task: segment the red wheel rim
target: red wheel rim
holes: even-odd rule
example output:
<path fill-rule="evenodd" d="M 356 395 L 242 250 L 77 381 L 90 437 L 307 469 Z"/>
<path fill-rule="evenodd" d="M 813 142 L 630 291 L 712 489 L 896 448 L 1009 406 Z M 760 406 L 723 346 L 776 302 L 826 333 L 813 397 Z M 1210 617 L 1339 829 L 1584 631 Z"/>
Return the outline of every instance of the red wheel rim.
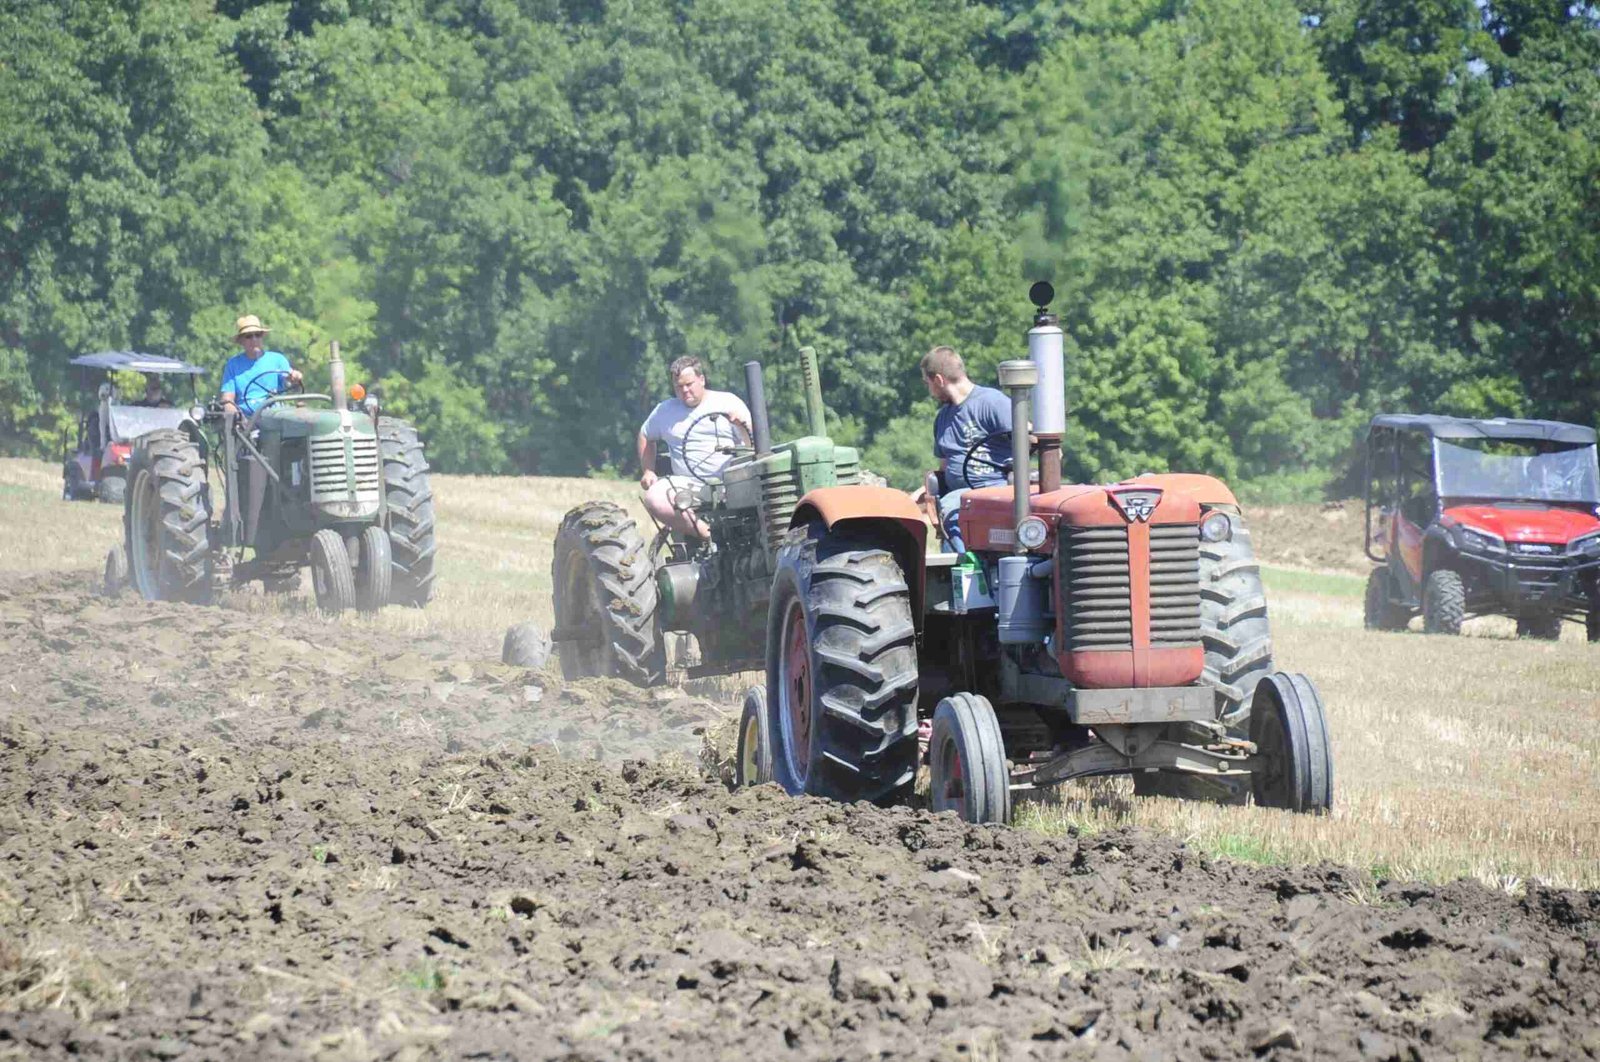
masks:
<path fill-rule="evenodd" d="M 803 783 L 809 776 L 812 729 L 812 682 L 810 668 L 809 640 L 804 610 L 800 602 L 794 601 L 786 612 L 783 631 L 781 690 L 784 699 L 785 755 L 798 782 Z"/>

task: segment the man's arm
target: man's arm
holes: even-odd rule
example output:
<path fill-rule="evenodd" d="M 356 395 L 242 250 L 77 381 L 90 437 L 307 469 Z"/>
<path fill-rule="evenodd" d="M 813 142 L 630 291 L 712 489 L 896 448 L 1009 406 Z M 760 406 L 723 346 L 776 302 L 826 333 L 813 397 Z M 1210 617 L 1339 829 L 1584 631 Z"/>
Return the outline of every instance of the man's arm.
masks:
<path fill-rule="evenodd" d="M 650 440 L 642 430 L 637 434 L 637 455 L 641 473 L 639 481 L 641 488 L 648 490 L 656 481 L 658 477 L 651 464 L 648 460 L 648 456 L 652 448 Z"/>

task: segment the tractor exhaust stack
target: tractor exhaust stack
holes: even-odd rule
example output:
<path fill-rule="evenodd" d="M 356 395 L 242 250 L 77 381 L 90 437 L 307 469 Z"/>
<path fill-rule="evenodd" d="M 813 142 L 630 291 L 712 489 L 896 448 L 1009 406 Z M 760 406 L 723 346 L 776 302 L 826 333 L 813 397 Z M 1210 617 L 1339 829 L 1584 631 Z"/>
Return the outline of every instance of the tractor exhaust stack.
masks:
<path fill-rule="evenodd" d="M 757 458 L 772 453 L 769 415 L 769 410 L 765 399 L 762 366 L 760 362 L 752 360 L 745 363 L 744 367 L 746 379 L 748 402 L 752 418 L 752 440 Z"/>
<path fill-rule="evenodd" d="M 827 437 L 828 433 L 817 358 L 813 347 L 805 346 L 799 349 L 801 360 L 805 391 L 805 397 L 810 435 L 818 437 Z"/>
<path fill-rule="evenodd" d="M 1029 424 L 1032 402 L 1032 394 L 1038 390 L 1039 375 L 1034 362 L 1024 359 L 1002 361 L 998 367 L 1000 385 L 1010 396 L 1012 404 L 1013 498 L 1013 530 L 1018 529 L 1029 516 L 1030 473 L 1029 458 Z M 1013 543 L 1013 552 L 1020 554 L 1027 552 L 1019 537 Z"/>
<path fill-rule="evenodd" d="M 1053 286 L 1045 281 L 1039 281 L 1030 288 L 1029 297 L 1036 307 L 1033 326 L 1028 333 L 1029 359 L 1037 369 L 1038 381 L 1034 395 L 1034 433 L 1038 440 L 1041 492 L 1046 493 L 1059 489 L 1061 444 L 1065 429 L 1066 407 L 1064 372 L 1064 339 L 1057 316 L 1047 309 L 1055 294 Z"/>
<path fill-rule="evenodd" d="M 338 340 L 332 340 L 330 344 L 330 385 L 334 410 L 342 412 L 346 410 L 348 396 L 346 391 L 345 374 L 340 352 L 340 346 Z"/>

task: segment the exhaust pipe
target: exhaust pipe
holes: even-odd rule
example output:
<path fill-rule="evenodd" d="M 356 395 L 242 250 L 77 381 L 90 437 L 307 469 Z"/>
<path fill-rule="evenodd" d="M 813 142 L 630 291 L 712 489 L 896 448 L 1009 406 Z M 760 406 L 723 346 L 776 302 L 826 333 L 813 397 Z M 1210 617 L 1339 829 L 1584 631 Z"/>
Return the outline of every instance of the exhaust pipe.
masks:
<path fill-rule="evenodd" d="M 1038 378 L 1034 396 L 1034 433 L 1039 442 L 1040 489 L 1043 494 L 1060 488 L 1060 457 L 1066 417 L 1066 403 L 1064 373 L 1064 339 L 1057 316 L 1047 309 L 1055 294 L 1053 286 L 1045 281 L 1038 281 L 1030 288 L 1029 297 L 1036 307 L 1033 326 L 1028 333 L 1029 359 L 1036 368 Z"/>
<path fill-rule="evenodd" d="M 764 394 L 764 386 L 761 363 L 753 360 L 744 364 L 749 404 L 752 417 L 752 440 L 757 458 L 772 453 L 768 406 Z"/>
<path fill-rule="evenodd" d="M 801 358 L 805 392 L 805 399 L 808 417 L 810 434 L 819 437 L 827 437 L 828 433 L 820 381 L 818 362 L 814 348 L 809 346 L 803 346 L 799 351 Z"/>
<path fill-rule="evenodd" d="M 345 381 L 345 374 L 340 352 L 340 346 L 338 340 L 332 340 L 330 344 L 330 384 L 334 409 L 341 412 L 347 409 L 347 395 Z"/>
<path fill-rule="evenodd" d="M 1029 517 L 1030 474 L 1029 449 L 1029 427 L 1033 393 L 1037 390 L 1039 376 L 1036 366 L 1031 360 L 1017 359 L 1000 362 L 998 368 L 1001 388 L 1009 393 L 1012 405 L 1013 495 L 1013 532 Z M 1025 553 L 1026 549 L 1018 536 L 1013 539 L 1012 552 L 1019 554 Z"/>

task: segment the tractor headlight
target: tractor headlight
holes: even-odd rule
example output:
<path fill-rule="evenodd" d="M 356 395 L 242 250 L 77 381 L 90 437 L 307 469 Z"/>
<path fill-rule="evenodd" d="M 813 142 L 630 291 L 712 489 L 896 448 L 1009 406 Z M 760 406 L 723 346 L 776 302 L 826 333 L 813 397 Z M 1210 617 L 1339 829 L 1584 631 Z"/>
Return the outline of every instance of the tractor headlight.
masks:
<path fill-rule="evenodd" d="M 1231 539 L 1233 529 L 1231 518 L 1225 511 L 1213 511 L 1202 520 L 1200 526 L 1200 536 L 1205 542 L 1216 543 L 1227 541 Z"/>
<path fill-rule="evenodd" d="M 1572 541 L 1568 547 L 1568 553 L 1573 554 L 1580 554 L 1590 556 L 1600 556 L 1600 532 Z"/>
<path fill-rule="evenodd" d="M 1037 517 L 1029 517 L 1021 522 L 1017 528 L 1017 534 L 1018 542 L 1026 549 L 1036 549 L 1042 546 L 1048 537 L 1048 528 L 1044 521 Z"/>
<path fill-rule="evenodd" d="M 205 415 L 205 409 L 203 405 L 196 404 L 189 409 L 188 414 L 189 418 L 197 425 L 203 423 Z"/>
<path fill-rule="evenodd" d="M 1462 528 L 1460 532 L 1460 538 L 1463 549 L 1474 552 L 1485 553 L 1503 553 L 1506 549 L 1504 540 L 1488 533 L 1466 528 Z"/>

